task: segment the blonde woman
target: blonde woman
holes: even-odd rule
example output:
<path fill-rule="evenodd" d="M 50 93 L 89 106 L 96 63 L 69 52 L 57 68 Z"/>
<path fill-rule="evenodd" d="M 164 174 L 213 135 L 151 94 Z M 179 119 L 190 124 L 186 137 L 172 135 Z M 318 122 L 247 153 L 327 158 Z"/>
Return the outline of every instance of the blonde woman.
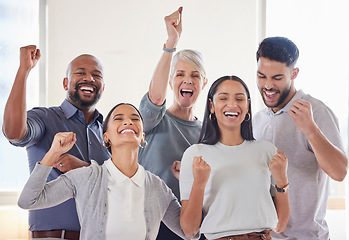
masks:
<path fill-rule="evenodd" d="M 179 184 L 178 179 L 171 173 L 173 172 L 178 175 L 179 163 L 185 150 L 190 146 L 198 142 L 200 132 L 202 123 L 194 115 L 194 107 L 201 92 L 207 84 L 206 74 L 202 54 L 198 51 L 186 49 L 175 54 L 177 44 L 182 32 L 182 8 L 180 8 L 170 15 L 165 17 L 168 38 L 163 47 L 163 53 L 156 68 L 152 79 L 150 83 L 149 90 L 144 96 L 140 104 L 140 111 L 144 119 L 144 128 L 149 146 L 144 149 L 140 149 L 139 158 L 139 163 L 147 170 L 159 176 L 170 187 L 178 199 L 179 197 Z M 158 239 L 176 239 L 177 237 L 162 224 Z M 166 103 L 167 91 L 168 85 L 173 92 L 173 103 L 167 108 Z"/>

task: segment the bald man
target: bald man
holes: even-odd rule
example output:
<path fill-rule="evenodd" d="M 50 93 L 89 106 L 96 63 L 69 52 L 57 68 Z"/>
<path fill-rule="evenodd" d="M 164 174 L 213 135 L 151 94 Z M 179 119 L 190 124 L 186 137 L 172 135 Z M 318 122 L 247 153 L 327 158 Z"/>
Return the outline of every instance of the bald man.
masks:
<path fill-rule="evenodd" d="M 76 168 L 89 165 L 92 159 L 101 164 L 110 157 L 107 149 L 103 147 L 102 125 L 104 117 L 97 111 L 95 107 L 104 90 L 103 69 L 101 63 L 96 57 L 86 54 L 78 56 L 69 63 L 66 74 L 63 80 L 63 88 L 67 92 L 66 97 L 60 106 L 52 107 L 37 107 L 26 111 L 26 87 L 28 75 L 40 59 L 40 51 L 34 44 L 20 48 L 20 65 L 4 111 L 3 132 L 13 146 L 26 147 L 30 172 L 40 162 L 50 147 L 56 132 L 74 132 L 77 136 L 77 141 L 73 148 L 56 162 L 46 181 L 51 181 L 63 173 Z M 79 239 L 80 224 L 79 223 L 74 199 L 71 199 L 55 207 L 39 210 L 30 210 L 29 215 L 29 229 L 32 235 L 32 239 Z"/>

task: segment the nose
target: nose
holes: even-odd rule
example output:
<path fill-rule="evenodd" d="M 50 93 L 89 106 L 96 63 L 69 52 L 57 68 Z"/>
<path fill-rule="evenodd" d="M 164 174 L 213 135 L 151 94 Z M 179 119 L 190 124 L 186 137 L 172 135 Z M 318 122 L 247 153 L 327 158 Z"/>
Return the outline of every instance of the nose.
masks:
<path fill-rule="evenodd" d="M 185 78 L 184 79 L 184 83 L 188 84 L 192 84 L 193 83 L 191 77 L 189 76 Z"/>
<path fill-rule="evenodd" d="M 127 125 L 133 125 L 132 120 L 130 119 L 126 119 L 123 124 L 126 126 Z"/>
<path fill-rule="evenodd" d="M 227 105 L 230 107 L 236 107 L 237 106 L 237 102 L 234 100 L 230 100 L 232 101 L 228 101 Z"/>
<path fill-rule="evenodd" d="M 267 89 L 269 89 L 273 88 L 274 84 L 274 81 L 271 79 L 267 78 L 265 81 L 265 85 L 264 83 L 265 86 L 263 86 Z"/>
<path fill-rule="evenodd" d="M 86 81 L 95 81 L 95 80 L 92 74 L 87 74 L 85 75 L 83 80 Z"/>

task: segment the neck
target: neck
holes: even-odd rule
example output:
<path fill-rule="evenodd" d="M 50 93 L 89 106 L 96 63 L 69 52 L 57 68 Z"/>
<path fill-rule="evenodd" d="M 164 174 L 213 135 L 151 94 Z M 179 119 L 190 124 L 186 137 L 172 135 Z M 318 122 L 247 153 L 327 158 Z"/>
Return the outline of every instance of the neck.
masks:
<path fill-rule="evenodd" d="M 282 109 L 283 108 L 289 103 L 296 93 L 298 91 L 294 88 L 292 88 L 287 97 L 282 103 L 277 106 L 273 108 L 270 109 L 275 113 Z"/>
<path fill-rule="evenodd" d="M 71 100 L 72 99 L 67 98 L 68 103 L 69 102 L 73 105 L 78 109 L 83 112 L 86 123 L 89 124 L 92 120 L 94 116 L 95 112 L 96 108 L 95 110 L 95 105 L 91 106 L 92 107 L 83 108 L 76 103 Z"/>
<path fill-rule="evenodd" d="M 178 117 L 182 119 L 192 121 L 196 120 L 196 119 L 193 113 L 193 107 L 191 107 L 185 108 L 178 105 L 173 105 L 168 108 L 168 110 L 169 112 Z"/>
<path fill-rule="evenodd" d="M 220 129 L 221 134 L 220 141 L 223 144 L 229 146 L 234 146 L 242 144 L 244 140 L 241 135 L 241 127 L 237 128 L 231 129 Z"/>
<path fill-rule="evenodd" d="M 126 176 L 130 178 L 135 175 L 138 169 L 138 149 L 133 146 L 129 146 L 129 143 L 128 146 L 118 146 L 114 148 L 112 148 L 112 155 L 111 159 L 115 166 Z"/>

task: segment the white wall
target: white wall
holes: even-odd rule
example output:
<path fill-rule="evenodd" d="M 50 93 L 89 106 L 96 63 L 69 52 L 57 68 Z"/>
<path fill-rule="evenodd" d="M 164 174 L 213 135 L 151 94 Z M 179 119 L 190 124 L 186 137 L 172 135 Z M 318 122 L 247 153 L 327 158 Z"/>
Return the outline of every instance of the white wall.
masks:
<path fill-rule="evenodd" d="M 59 105 L 65 97 L 65 92 L 62 86 L 62 82 L 67 65 L 73 58 L 82 53 L 91 53 L 101 60 L 104 66 L 106 86 L 104 94 L 97 107 L 105 115 L 117 102 L 130 102 L 138 106 L 141 98 L 147 90 L 155 67 L 162 52 L 162 47 L 167 38 L 166 30 L 163 18 L 174 11 L 179 7 L 183 5 L 183 30 L 181 39 L 177 49 L 192 48 L 202 52 L 206 60 L 209 85 L 199 98 L 195 114 L 201 119 L 203 113 L 207 91 L 212 82 L 223 75 L 239 75 L 248 85 L 252 94 L 256 92 L 255 73 L 256 64 L 255 53 L 260 37 L 261 9 L 260 4 L 264 1 L 256 0 L 193 0 L 189 1 L 157 0 L 136 0 L 132 1 L 116 0 L 103 0 L 99 1 L 91 0 L 47 0 L 48 6 L 48 49 L 43 54 L 48 57 L 48 106 Z M 168 105 L 172 102 L 172 96 L 169 91 Z M 256 96 L 251 101 L 256 104 Z"/>

